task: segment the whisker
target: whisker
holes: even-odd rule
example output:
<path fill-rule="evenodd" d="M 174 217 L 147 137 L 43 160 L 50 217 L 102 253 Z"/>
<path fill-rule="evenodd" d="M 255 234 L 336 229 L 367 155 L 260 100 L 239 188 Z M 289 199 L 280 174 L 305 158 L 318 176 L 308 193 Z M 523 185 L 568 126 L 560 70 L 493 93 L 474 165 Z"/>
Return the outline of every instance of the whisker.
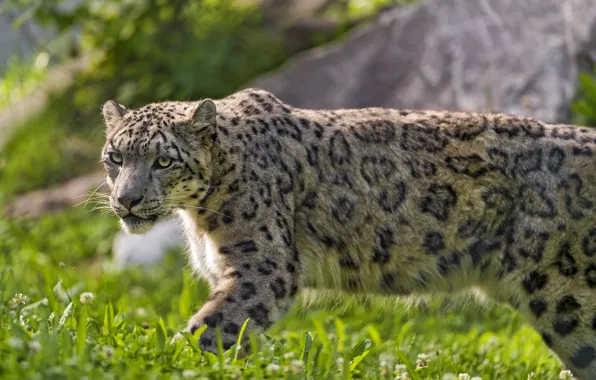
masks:
<path fill-rule="evenodd" d="M 73 207 L 76 207 L 84 203 L 84 206 L 82 207 L 86 207 L 88 202 L 94 197 L 97 196 L 101 196 L 98 194 L 103 194 L 101 193 L 97 193 L 98 190 L 108 182 L 106 181 L 104 181 L 98 186 L 90 193 L 85 201 L 77 204 Z"/>
<path fill-rule="evenodd" d="M 88 201 L 97 194 L 97 192 L 101 187 L 107 183 L 107 181 L 103 181 L 100 185 L 93 190 L 93 192 L 89 195 L 88 200 Z M 85 206 L 83 207 L 86 207 L 86 203 Z"/>
<path fill-rule="evenodd" d="M 109 197 L 109 195 L 108 193 L 98 192 L 94 193 L 92 192 L 88 192 L 90 193 L 81 194 L 74 197 L 75 198 L 90 197 L 94 196 L 103 197 Z"/>
<path fill-rule="evenodd" d="M 221 215 L 225 217 L 229 216 L 225 214 L 220 212 L 209 209 L 204 207 L 187 205 L 177 204 L 171 204 L 169 205 L 173 207 L 177 207 L 184 208 L 182 209 L 188 208 L 206 211 L 209 212 Z"/>
<path fill-rule="evenodd" d="M 108 204 L 110 203 L 99 202 L 95 202 L 90 205 L 94 206 L 90 209 L 93 210 L 100 207 L 110 208 L 111 206 Z M 79 204 L 75 205 L 71 206 L 73 207 L 77 207 L 81 205 Z M 86 208 L 88 207 L 84 207 L 82 208 Z"/>

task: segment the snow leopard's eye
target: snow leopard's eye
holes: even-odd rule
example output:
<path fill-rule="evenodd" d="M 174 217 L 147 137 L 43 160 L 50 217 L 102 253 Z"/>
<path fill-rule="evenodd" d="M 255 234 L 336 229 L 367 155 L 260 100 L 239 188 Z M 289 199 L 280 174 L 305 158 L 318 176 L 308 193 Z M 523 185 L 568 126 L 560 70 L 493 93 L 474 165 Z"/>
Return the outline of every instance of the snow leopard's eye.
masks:
<path fill-rule="evenodd" d="M 169 167 L 172 163 L 172 159 L 168 157 L 159 157 L 155 162 L 154 166 L 157 168 L 163 169 Z"/>
<path fill-rule="evenodd" d="M 123 158 L 121 154 L 117 152 L 110 152 L 108 155 L 110 162 L 114 164 L 119 166 L 122 165 L 123 161 Z"/>

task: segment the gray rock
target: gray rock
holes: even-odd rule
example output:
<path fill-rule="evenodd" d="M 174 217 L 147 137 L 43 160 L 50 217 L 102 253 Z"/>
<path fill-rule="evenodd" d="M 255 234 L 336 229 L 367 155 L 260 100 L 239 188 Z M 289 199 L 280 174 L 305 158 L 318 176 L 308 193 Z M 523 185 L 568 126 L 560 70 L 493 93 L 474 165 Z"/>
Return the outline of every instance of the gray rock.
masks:
<path fill-rule="evenodd" d="M 264 76 L 249 85 L 270 90 L 283 100 L 295 106 L 320 109 L 328 108 L 379 106 L 421 109 L 443 109 L 473 111 L 497 111 L 540 118 L 546 121 L 565 121 L 568 117 L 568 106 L 573 96 L 578 72 L 578 57 L 594 56 L 596 42 L 596 3 L 592 0 L 427 0 L 412 6 L 393 7 L 379 15 L 377 22 L 356 29 L 343 41 L 309 51 L 293 59 L 279 71 Z"/>

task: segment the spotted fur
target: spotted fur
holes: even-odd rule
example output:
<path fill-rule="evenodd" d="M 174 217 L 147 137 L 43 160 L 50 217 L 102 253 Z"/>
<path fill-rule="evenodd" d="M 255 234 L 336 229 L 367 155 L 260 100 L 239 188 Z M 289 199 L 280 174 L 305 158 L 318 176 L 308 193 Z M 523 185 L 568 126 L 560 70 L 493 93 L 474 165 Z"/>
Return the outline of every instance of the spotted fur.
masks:
<path fill-rule="evenodd" d="M 306 110 L 288 106 L 264 90 L 247 89 L 217 101 L 154 103 L 131 111 L 110 101 L 103 107 L 108 127 L 104 154 L 114 209 L 131 232 L 142 232 L 156 220 L 176 210 L 185 223 L 192 267 L 210 282 L 213 294 L 188 324 L 189 331 L 208 325 L 200 339 L 201 348 L 216 351 L 214 327 L 221 326 L 224 348 L 232 346 L 243 322 L 250 317 L 249 328 L 257 331 L 266 329 L 289 309 L 300 287 L 310 287 L 385 294 L 454 291 L 475 286 L 497 301 L 507 303 L 526 317 L 548 345 L 576 375 L 586 379 L 596 377 L 596 130 L 564 125 L 551 125 L 529 118 L 490 114 L 382 109 Z M 172 162 L 168 168 L 155 167 L 156 159 L 164 156 Z M 120 165 L 110 161 L 114 151 L 122 157 Z"/>

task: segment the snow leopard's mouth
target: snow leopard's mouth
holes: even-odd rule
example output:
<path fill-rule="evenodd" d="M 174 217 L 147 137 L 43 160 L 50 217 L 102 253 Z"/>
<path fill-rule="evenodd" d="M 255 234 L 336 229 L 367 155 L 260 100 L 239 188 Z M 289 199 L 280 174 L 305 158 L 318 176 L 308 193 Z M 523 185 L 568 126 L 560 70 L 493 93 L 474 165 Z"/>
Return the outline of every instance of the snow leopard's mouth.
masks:
<path fill-rule="evenodd" d="M 141 217 L 132 213 L 130 213 L 124 217 L 122 217 L 122 220 L 127 223 L 144 222 L 156 222 L 159 216 L 156 214 L 150 215 L 146 217 Z"/>
<path fill-rule="evenodd" d="M 129 214 L 121 218 L 121 225 L 126 232 L 133 234 L 142 234 L 148 231 L 155 223 L 159 218 L 158 214 L 149 215 L 145 217 L 141 217 L 135 214 L 129 213 Z"/>

